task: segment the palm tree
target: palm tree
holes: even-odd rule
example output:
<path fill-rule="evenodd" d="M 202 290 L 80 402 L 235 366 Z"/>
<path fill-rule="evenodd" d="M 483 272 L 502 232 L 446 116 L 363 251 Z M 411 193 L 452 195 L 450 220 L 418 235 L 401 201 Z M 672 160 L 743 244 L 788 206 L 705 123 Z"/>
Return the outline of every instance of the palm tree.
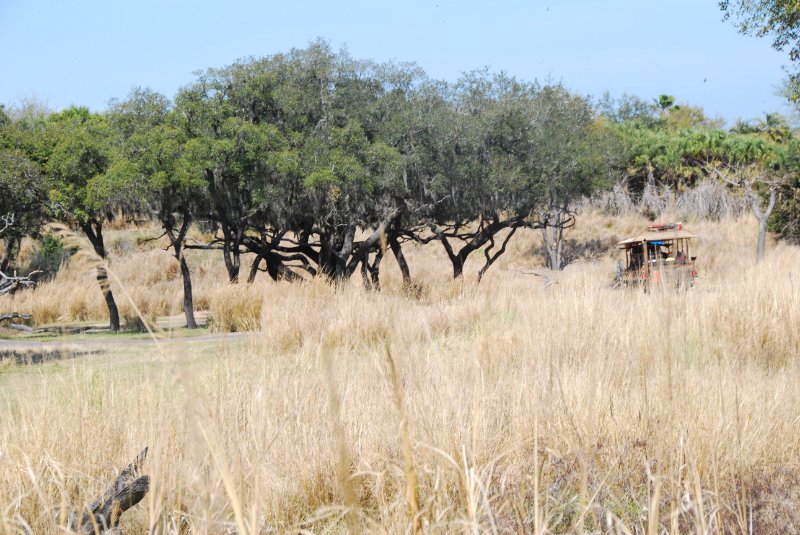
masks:
<path fill-rule="evenodd" d="M 666 112 L 666 111 L 674 106 L 675 102 L 675 97 L 670 95 L 662 94 L 655 101 L 657 105 L 660 109 L 662 113 Z"/>
<path fill-rule="evenodd" d="M 786 120 L 780 113 L 766 113 L 764 119 L 757 120 L 755 126 L 755 131 L 759 132 L 766 136 L 771 141 L 777 143 L 784 143 L 790 136 L 791 132 Z"/>
<path fill-rule="evenodd" d="M 746 121 L 741 119 L 737 119 L 734 125 L 730 130 L 730 132 L 740 134 L 751 134 L 759 131 L 753 124 L 753 121 Z"/>

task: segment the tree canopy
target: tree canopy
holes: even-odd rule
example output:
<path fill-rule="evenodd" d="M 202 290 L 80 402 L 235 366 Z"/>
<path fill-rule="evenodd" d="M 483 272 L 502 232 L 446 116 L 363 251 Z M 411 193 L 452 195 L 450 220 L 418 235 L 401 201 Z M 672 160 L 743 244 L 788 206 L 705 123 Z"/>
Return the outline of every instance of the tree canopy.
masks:
<path fill-rule="evenodd" d="M 609 187 L 620 188 L 635 199 L 654 187 L 683 192 L 721 173 L 747 168 L 782 181 L 777 212 L 783 229 L 796 228 L 797 143 L 785 120 L 773 113 L 728 129 L 699 109 L 666 94 L 647 100 L 626 95 L 593 100 L 556 83 L 525 82 L 509 75 L 481 70 L 467 73 L 454 83 L 431 80 L 416 65 L 360 61 L 320 40 L 304 48 L 202 71 L 172 99 L 147 89 L 137 88 L 102 114 L 77 106 L 52 114 L 0 112 L 0 214 L 16 214 L 18 235 L 34 234 L 44 217 L 56 217 L 86 233 L 99 257 L 104 257 L 103 224 L 118 211 L 138 213 L 158 221 L 182 270 L 187 324 L 193 325 L 190 268 L 185 252 L 194 248 L 221 250 L 230 282 L 240 281 L 244 253 L 254 254 L 247 281 L 265 271 L 271 278 L 292 280 L 321 276 L 337 282 L 359 273 L 370 288 L 379 285 L 381 260 L 391 252 L 407 282 L 412 275 L 402 249 L 411 242 L 442 247 L 451 263 L 453 277 L 462 277 L 467 260 L 480 253 L 479 278 L 493 265 L 519 228 L 538 229 L 544 238 L 546 265 L 561 270 L 571 260 L 563 251 L 564 230 L 575 224 L 577 203 Z M 215 235 L 207 244 L 187 240 L 190 224 L 200 222 Z M 102 268 L 97 273 L 113 319 L 115 306 Z M 769 195 L 756 184 L 755 194 Z"/>

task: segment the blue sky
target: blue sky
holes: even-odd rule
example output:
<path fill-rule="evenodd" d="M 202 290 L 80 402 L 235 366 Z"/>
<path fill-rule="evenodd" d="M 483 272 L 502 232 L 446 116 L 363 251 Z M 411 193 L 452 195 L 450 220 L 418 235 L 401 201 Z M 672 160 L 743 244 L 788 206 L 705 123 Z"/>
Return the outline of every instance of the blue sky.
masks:
<path fill-rule="evenodd" d="M 598 96 L 607 90 L 616 97 L 626 92 L 650 99 L 667 92 L 682 102 L 702 106 L 708 114 L 732 121 L 739 117 L 750 119 L 774 111 L 789 113 L 783 99 L 774 94 L 782 82 L 787 55 L 771 49 L 769 40 L 740 35 L 730 23 L 722 22 L 716 0 L 573 0 L 417 1 L 228 0 L 224 2 L 173 0 L 116 1 L 112 0 L 0 0 L 0 103 L 15 104 L 32 97 L 56 109 L 79 103 L 99 112 L 111 98 L 124 98 L 132 86 L 150 87 L 172 97 L 180 86 L 190 83 L 196 70 L 227 65 L 241 57 L 267 55 L 306 45 L 320 36 L 337 48 L 346 45 L 353 57 L 417 62 L 431 77 L 455 81 L 460 73 L 487 66 L 527 80 L 557 80 L 578 93 Z"/>

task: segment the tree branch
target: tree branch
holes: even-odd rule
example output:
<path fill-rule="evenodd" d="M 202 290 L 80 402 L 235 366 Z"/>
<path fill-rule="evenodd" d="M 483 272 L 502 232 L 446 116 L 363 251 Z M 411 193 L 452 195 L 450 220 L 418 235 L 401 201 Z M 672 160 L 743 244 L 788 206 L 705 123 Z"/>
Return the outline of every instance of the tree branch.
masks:
<path fill-rule="evenodd" d="M 15 222 L 15 213 L 10 213 L 0 216 L 0 222 L 2 222 L 2 226 L 0 229 L 0 235 L 2 235 L 5 231 L 13 226 Z"/>
<path fill-rule="evenodd" d="M 493 236 L 491 239 L 491 245 L 485 249 L 484 253 L 485 255 L 486 261 L 484 265 L 480 270 L 478 274 L 478 281 L 480 282 L 484 274 L 489 268 L 501 255 L 505 253 L 506 247 L 511 238 L 519 227 L 518 226 L 514 226 L 502 242 L 501 247 L 494 255 L 490 255 L 491 250 L 495 244 Z"/>
<path fill-rule="evenodd" d="M 37 283 L 32 278 L 42 273 L 41 269 L 36 271 L 32 272 L 26 276 L 17 276 L 16 273 L 12 276 L 7 275 L 0 270 L 0 295 L 11 293 L 21 287 L 28 287 L 33 286 Z"/>

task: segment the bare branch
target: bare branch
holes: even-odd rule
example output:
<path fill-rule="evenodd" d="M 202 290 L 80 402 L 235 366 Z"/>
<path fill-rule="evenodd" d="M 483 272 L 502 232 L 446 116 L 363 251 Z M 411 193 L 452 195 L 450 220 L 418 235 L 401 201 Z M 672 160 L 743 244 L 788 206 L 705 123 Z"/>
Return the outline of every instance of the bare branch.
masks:
<path fill-rule="evenodd" d="M 156 237 L 147 238 L 141 241 L 142 244 L 148 243 L 150 242 L 157 241 L 166 235 L 166 231 Z"/>
<path fill-rule="evenodd" d="M 2 225 L 0 228 L 0 235 L 13 226 L 15 222 L 15 213 L 11 213 L 0 216 L 0 222 Z"/>
<path fill-rule="evenodd" d="M 489 268 L 501 255 L 505 253 L 506 249 L 508 243 L 519 227 L 514 226 L 504 239 L 501 246 L 500 250 L 493 255 L 491 253 L 492 248 L 496 245 L 493 237 L 490 238 L 490 245 L 485 248 L 484 252 L 486 260 L 484 266 L 479 271 L 478 276 L 478 280 L 481 281 L 483 276 Z"/>
<path fill-rule="evenodd" d="M 21 287 L 30 287 L 36 284 L 34 277 L 42 273 L 42 271 L 39 270 L 32 272 L 26 276 L 17 276 L 16 273 L 12 276 L 7 275 L 0 270 L 0 295 L 4 295 L 13 292 Z"/>
<path fill-rule="evenodd" d="M 766 244 L 766 236 L 768 229 L 769 218 L 776 204 L 778 187 L 786 181 L 786 176 L 765 176 L 763 169 L 752 164 L 747 165 L 729 166 L 724 170 L 732 172 L 737 179 L 733 180 L 716 165 L 706 165 L 705 167 L 709 174 L 715 176 L 726 183 L 743 189 L 745 196 L 759 225 L 758 231 L 756 253 L 756 261 L 760 262 L 765 256 Z M 762 208 L 762 201 L 759 192 L 755 190 L 756 184 L 769 187 L 769 197 L 766 208 Z"/>
<path fill-rule="evenodd" d="M 187 239 L 184 245 L 184 249 L 209 250 L 223 250 L 225 246 L 221 245 L 223 241 L 222 239 L 215 239 L 208 243 L 203 243 L 193 238 L 187 238 Z"/>

